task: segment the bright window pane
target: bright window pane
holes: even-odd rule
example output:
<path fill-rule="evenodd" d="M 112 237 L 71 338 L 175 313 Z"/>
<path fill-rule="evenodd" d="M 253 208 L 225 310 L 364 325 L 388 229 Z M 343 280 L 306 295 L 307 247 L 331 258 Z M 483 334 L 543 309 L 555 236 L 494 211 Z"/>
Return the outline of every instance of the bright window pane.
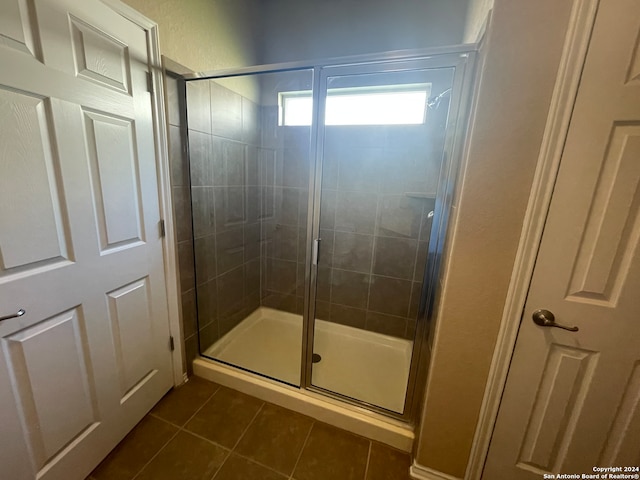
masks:
<path fill-rule="evenodd" d="M 307 96 L 298 96 L 285 98 L 284 105 L 284 125 L 289 126 L 310 126 L 312 119 L 312 98 L 310 94 Z"/>
<path fill-rule="evenodd" d="M 328 91 L 325 117 L 326 125 L 381 125 L 424 124 L 425 116 L 430 85 L 422 85 L 419 90 L 415 88 L 407 89 L 405 85 L 379 87 L 376 92 L 376 87 L 365 87 L 361 89 L 333 89 Z M 311 92 L 281 92 L 281 112 L 280 125 L 293 126 L 311 126 L 312 114 L 312 101 Z"/>
<path fill-rule="evenodd" d="M 424 115 L 426 103 L 426 91 L 420 92 L 393 92 L 383 93 L 328 95 L 325 119 L 326 125 L 378 125 L 401 124 L 422 124 L 424 120 Z"/>

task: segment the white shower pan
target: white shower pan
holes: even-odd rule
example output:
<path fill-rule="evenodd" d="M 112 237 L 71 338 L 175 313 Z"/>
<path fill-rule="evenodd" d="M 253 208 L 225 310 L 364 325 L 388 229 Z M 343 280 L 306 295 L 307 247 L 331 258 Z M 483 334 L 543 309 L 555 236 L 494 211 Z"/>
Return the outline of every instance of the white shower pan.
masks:
<path fill-rule="evenodd" d="M 401 339 L 317 319 L 315 323 L 314 352 L 320 355 L 321 360 L 313 364 L 312 385 L 382 407 L 402 414 L 410 367 L 412 344 L 409 340 Z M 294 385 L 299 385 L 302 349 L 302 316 L 260 306 L 232 330 L 205 351 L 203 355 Z"/>

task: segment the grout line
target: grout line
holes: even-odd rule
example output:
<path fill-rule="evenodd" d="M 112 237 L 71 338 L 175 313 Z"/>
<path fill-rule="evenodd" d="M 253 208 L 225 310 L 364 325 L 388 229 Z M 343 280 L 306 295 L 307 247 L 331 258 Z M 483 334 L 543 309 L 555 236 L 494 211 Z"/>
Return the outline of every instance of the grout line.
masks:
<path fill-rule="evenodd" d="M 383 275 L 374 273 L 340 268 L 334 267 L 330 267 L 334 270 L 337 270 L 365 275 L 374 276 L 389 279 L 405 281 L 411 283 L 419 283 L 407 278 L 399 277 L 395 277 L 387 275 Z M 377 245 L 376 240 L 374 240 L 374 244 Z M 373 258 L 372 261 L 373 264 Z"/>
<path fill-rule="evenodd" d="M 215 446 L 230 453 L 231 453 L 232 450 L 230 448 L 220 444 L 197 433 L 191 431 L 185 428 L 184 428 L 180 430 L 187 434 L 188 434 Z"/>
<path fill-rule="evenodd" d="M 372 446 L 372 442 L 373 441 L 369 440 L 369 445 L 367 459 L 365 467 L 364 478 L 364 480 L 366 480 L 368 475 L 369 465 L 371 456 Z"/>
<path fill-rule="evenodd" d="M 381 198 L 378 194 L 376 198 L 375 220 L 374 218 L 373 234 L 371 252 L 371 257 L 368 276 L 367 301 L 365 311 L 369 313 L 370 309 L 369 302 L 370 304 L 372 281 L 373 281 L 376 253 L 378 246 L 378 242 L 375 234 L 378 230 L 379 226 L 379 220 L 381 205 Z M 364 328 L 366 331 L 368 322 L 367 313 L 365 313 L 365 321 Z"/>
<path fill-rule="evenodd" d="M 180 432 L 182 430 L 178 429 L 175 432 L 167 441 L 140 469 L 132 478 L 132 480 L 134 480 L 139 477 L 139 476 L 147 467 L 164 449 Z"/>
<path fill-rule="evenodd" d="M 211 478 L 211 480 L 214 480 L 223 467 L 231 456 L 232 452 L 230 451 L 229 450 L 226 456 Z M 214 444 L 217 446 L 218 446 L 218 444 Z M 200 438 L 203 438 L 201 437 L 197 436 Z"/>
<path fill-rule="evenodd" d="M 216 477 L 219 472 L 230 457 L 233 451 L 227 447 L 220 444 L 189 430 L 185 428 L 182 428 L 181 431 L 185 433 L 193 436 L 212 445 L 225 451 L 226 452 L 226 456 L 218 468 L 214 473 L 210 480 L 212 480 Z"/>
<path fill-rule="evenodd" d="M 151 412 L 148 414 L 178 428 L 180 430 L 184 430 L 184 426 L 194 417 L 199 413 L 199 412 L 211 399 L 220 389 L 220 385 L 217 385 L 216 388 L 210 396 L 203 402 L 201 406 L 197 408 L 195 412 L 185 421 L 183 425 L 176 424 L 165 419 L 164 419 L 156 414 Z"/>
<path fill-rule="evenodd" d="M 293 476 L 295 472 L 301 458 L 304 450 L 307 444 L 309 438 L 313 429 L 317 422 L 313 421 L 311 426 L 304 441 L 301 449 L 299 453 L 291 473 L 289 477 L 288 476 L 289 480 L 293 480 Z"/>
<path fill-rule="evenodd" d="M 174 423 L 161 417 L 154 413 L 150 412 L 147 415 L 161 421 L 170 425 L 177 428 L 177 429 L 181 429 L 182 427 L 181 425 Z"/>
<path fill-rule="evenodd" d="M 147 467 L 166 447 L 181 431 L 185 431 L 183 425 L 182 427 L 173 423 L 163 419 L 154 414 L 149 413 L 146 415 L 150 415 L 156 418 L 162 420 L 169 424 L 177 427 L 176 432 L 171 437 L 151 458 L 135 475 L 131 480 L 135 480 Z M 203 408 L 216 393 L 220 390 L 220 386 L 216 386 L 218 387 L 213 392 L 184 424 L 185 425 Z"/>
<path fill-rule="evenodd" d="M 233 451 L 229 453 L 236 456 L 237 456 L 243 459 L 260 466 L 273 472 L 283 477 L 283 478 L 287 478 L 289 477 L 285 474 L 271 467 L 245 455 L 239 453 L 235 451 Z"/>
<path fill-rule="evenodd" d="M 262 404 L 251 420 L 238 439 L 231 450 L 234 451 L 237 447 L 244 436 L 260 413 L 263 409 L 266 404 L 265 402 L 262 402 Z"/>

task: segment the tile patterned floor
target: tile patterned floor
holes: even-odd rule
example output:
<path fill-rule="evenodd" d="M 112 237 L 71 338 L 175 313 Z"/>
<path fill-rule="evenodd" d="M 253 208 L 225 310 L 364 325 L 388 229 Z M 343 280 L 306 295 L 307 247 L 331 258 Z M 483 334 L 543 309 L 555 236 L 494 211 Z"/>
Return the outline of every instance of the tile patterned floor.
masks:
<path fill-rule="evenodd" d="M 90 475 L 89 480 L 355 480 L 407 480 L 410 460 L 407 454 L 304 416 L 193 376 L 188 383 L 171 391 L 161 401 L 109 455 Z"/>

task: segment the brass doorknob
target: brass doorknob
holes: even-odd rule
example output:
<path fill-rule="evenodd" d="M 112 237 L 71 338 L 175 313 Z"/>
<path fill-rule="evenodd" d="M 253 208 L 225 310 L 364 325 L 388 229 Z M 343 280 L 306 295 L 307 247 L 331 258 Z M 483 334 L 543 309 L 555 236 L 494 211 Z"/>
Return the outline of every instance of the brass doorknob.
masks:
<path fill-rule="evenodd" d="M 572 332 L 576 332 L 580 329 L 576 326 L 570 327 L 559 324 L 555 322 L 555 317 L 553 313 L 548 310 L 543 309 L 539 309 L 534 312 L 532 316 L 534 323 L 540 326 L 547 327 L 555 327 L 563 329 Z"/>

